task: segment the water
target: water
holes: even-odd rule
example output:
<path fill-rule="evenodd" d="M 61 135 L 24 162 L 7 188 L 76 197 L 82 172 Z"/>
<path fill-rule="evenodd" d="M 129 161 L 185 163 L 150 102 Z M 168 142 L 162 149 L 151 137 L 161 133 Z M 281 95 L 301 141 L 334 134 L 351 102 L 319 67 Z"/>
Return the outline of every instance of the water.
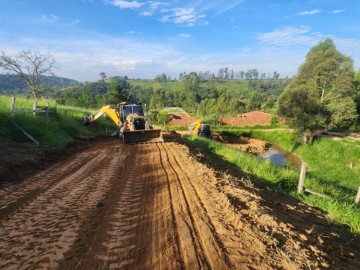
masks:
<path fill-rule="evenodd" d="M 300 158 L 289 152 L 284 150 L 276 145 L 272 145 L 269 149 L 269 150 L 264 153 L 257 155 L 260 158 L 264 159 L 268 159 L 273 163 L 277 165 L 290 165 L 299 168 L 301 167 L 301 162 Z"/>

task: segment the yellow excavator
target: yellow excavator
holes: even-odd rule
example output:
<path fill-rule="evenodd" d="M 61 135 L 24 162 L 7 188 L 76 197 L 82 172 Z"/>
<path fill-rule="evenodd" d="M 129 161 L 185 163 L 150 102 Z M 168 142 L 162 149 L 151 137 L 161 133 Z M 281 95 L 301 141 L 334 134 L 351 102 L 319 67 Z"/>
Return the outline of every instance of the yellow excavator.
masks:
<path fill-rule="evenodd" d="M 153 129 L 149 124 L 144 114 L 142 106 L 140 103 L 135 104 L 131 103 L 123 102 L 114 107 L 110 105 L 104 106 L 99 110 L 93 114 L 87 117 L 83 118 L 80 124 L 85 125 L 90 124 L 98 119 L 101 115 L 106 114 L 110 117 L 112 121 L 116 124 L 118 128 L 118 132 L 119 136 L 125 144 L 132 144 L 146 142 L 163 142 L 163 138 L 162 136 L 161 129 Z"/>
<path fill-rule="evenodd" d="M 204 137 L 209 139 L 218 141 L 223 142 L 227 142 L 227 139 L 223 137 L 220 133 L 211 131 L 210 125 L 208 124 L 204 124 L 202 120 L 200 118 L 195 124 L 195 126 L 193 130 L 193 135 Z"/>

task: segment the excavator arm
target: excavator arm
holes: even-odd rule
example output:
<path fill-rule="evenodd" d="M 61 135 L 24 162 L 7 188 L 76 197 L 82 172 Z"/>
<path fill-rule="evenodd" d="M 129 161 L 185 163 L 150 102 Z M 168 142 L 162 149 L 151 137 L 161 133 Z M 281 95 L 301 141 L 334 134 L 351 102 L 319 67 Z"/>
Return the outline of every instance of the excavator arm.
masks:
<path fill-rule="evenodd" d="M 93 114 L 87 117 L 84 117 L 81 122 L 82 125 L 86 125 L 91 123 L 95 121 L 102 115 L 106 113 L 118 127 L 119 123 L 120 125 L 120 120 L 118 114 L 117 114 L 115 109 L 111 108 L 111 106 L 109 105 L 105 105 L 107 106 L 104 106 L 99 110 Z"/>
<path fill-rule="evenodd" d="M 97 120 L 101 115 L 106 114 L 111 118 L 118 128 L 118 132 L 119 136 L 125 144 L 129 144 L 147 142 L 164 142 L 161 133 L 161 129 L 152 129 L 150 125 L 147 122 L 147 120 L 142 110 L 141 104 L 136 104 L 120 103 L 118 108 L 116 109 L 110 105 L 103 106 L 102 108 L 93 114 L 87 117 L 85 117 L 81 120 L 80 125 L 87 125 Z M 127 130 L 124 129 L 126 128 L 122 125 L 126 125 Z"/>

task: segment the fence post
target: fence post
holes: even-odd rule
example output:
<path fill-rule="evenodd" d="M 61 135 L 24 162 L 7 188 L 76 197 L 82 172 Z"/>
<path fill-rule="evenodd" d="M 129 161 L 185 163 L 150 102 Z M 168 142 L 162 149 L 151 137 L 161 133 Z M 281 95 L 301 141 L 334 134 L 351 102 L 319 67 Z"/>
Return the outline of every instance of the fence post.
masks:
<path fill-rule="evenodd" d="M 302 162 L 301 167 L 301 169 L 299 177 L 299 181 L 297 191 L 298 194 L 301 194 L 303 192 L 303 188 L 305 179 L 306 167 L 306 163 L 304 162 Z"/>
<path fill-rule="evenodd" d="M 35 117 L 36 113 L 37 105 L 37 100 L 35 100 L 33 106 L 33 114 Z"/>
<path fill-rule="evenodd" d="M 45 107 L 46 112 L 46 116 L 48 116 L 49 112 L 49 107 L 50 109 L 49 105 L 49 101 L 47 101 L 46 104 L 46 109 Z"/>
<path fill-rule="evenodd" d="M 355 201 L 355 202 L 357 205 L 360 201 L 360 185 L 359 187 Z"/>
<path fill-rule="evenodd" d="M 14 95 L 11 100 L 11 105 L 10 118 L 13 119 L 14 119 L 14 115 L 16 106 L 16 98 Z"/>

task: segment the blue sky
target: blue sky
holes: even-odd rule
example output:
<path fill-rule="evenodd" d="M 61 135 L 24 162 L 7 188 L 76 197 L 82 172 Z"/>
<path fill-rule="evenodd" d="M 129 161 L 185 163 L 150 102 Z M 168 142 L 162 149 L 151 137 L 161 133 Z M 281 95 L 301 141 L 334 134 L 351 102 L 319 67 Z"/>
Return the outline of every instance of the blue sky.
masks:
<path fill-rule="evenodd" d="M 296 75 L 298 67 L 305 61 L 306 55 L 311 47 L 328 37 L 332 38 L 340 52 L 352 57 L 356 71 L 360 67 L 360 1 L 356 0 L 210 0 L 183 1 L 179 0 L 158 1 L 126 0 L 0 0 L 0 50 L 11 56 L 23 49 L 28 49 L 51 53 L 56 58 L 57 66 L 56 75 L 83 81 L 95 81 L 99 79 L 99 72 L 105 72 L 108 76 L 125 75 L 131 78 L 153 79 L 157 75 L 164 73 L 176 79 L 180 72 L 209 71 L 217 73 L 219 69 L 227 67 L 236 71 L 244 71 L 255 68 L 266 74 L 276 71 L 283 77 Z"/>

